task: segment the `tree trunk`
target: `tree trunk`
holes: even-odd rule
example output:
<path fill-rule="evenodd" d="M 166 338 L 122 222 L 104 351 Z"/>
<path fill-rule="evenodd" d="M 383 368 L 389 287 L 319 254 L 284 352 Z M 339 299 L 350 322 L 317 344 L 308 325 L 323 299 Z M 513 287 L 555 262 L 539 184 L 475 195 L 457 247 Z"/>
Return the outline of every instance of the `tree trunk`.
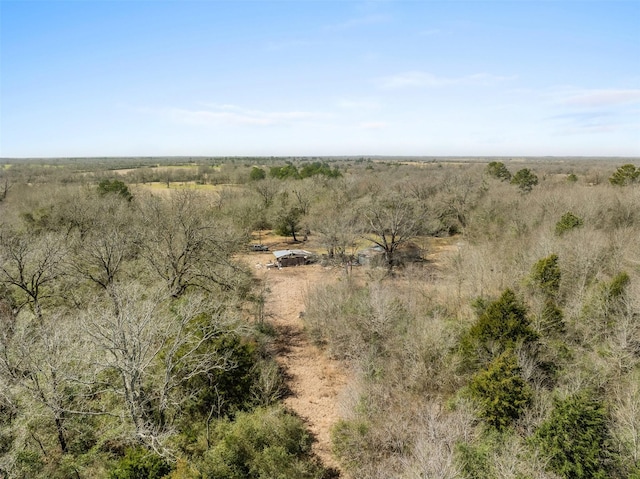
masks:
<path fill-rule="evenodd" d="M 63 454 L 67 453 L 67 443 L 64 434 L 63 422 L 62 418 L 56 415 L 55 419 L 55 423 L 57 432 L 58 440 Z"/>
<path fill-rule="evenodd" d="M 385 260 L 387 264 L 387 269 L 391 272 L 394 266 L 394 251 L 385 249 Z"/>

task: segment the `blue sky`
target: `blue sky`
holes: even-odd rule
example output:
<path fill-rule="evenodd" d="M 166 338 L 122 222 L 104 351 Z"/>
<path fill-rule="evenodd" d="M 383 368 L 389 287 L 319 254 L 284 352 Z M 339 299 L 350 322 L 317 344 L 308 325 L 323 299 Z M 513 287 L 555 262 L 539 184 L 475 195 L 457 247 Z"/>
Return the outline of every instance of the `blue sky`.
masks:
<path fill-rule="evenodd" d="M 125 1 L 0 1 L 0 157 L 200 155 L 470 155 L 640 156 L 640 1 L 401 1 L 310 1 Z"/>

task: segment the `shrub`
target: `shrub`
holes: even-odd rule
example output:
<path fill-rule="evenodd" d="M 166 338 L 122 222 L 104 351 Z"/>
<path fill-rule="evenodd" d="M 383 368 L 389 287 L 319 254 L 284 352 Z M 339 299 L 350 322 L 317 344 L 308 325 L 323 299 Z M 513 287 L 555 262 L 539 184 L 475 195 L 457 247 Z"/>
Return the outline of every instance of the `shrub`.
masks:
<path fill-rule="evenodd" d="M 472 359 L 478 360 L 482 363 L 488 359 L 489 363 L 496 356 L 509 349 L 513 349 L 516 345 L 534 342 L 537 338 L 537 334 L 530 326 L 526 306 L 518 300 L 515 294 L 511 289 L 506 289 L 499 299 L 487 305 L 476 322 L 462 339 L 462 351 L 467 360 Z"/>
<path fill-rule="evenodd" d="M 365 466 L 371 460 L 370 457 L 374 455 L 375 441 L 372 437 L 371 427 L 365 420 L 340 420 L 334 426 L 332 430 L 332 442 L 334 454 L 340 459 L 341 465 L 349 471 L 355 472 L 360 468 Z"/>
<path fill-rule="evenodd" d="M 321 162 L 312 162 L 314 163 L 307 164 L 302 167 L 300 171 L 300 177 L 305 178 L 317 175 L 323 175 L 332 178 L 338 178 L 342 176 L 341 172 L 336 168 L 332 169 L 327 163 Z"/>
<path fill-rule="evenodd" d="M 536 285 L 545 294 L 549 296 L 556 296 L 559 290 L 561 277 L 561 271 L 558 262 L 558 255 L 553 254 L 536 262 L 532 271 L 532 279 Z"/>
<path fill-rule="evenodd" d="M 254 166 L 251 171 L 249 176 L 252 181 L 257 181 L 266 178 L 266 174 L 264 170 L 258 167 Z"/>
<path fill-rule="evenodd" d="M 611 281 L 607 286 L 607 300 L 612 301 L 621 298 L 630 282 L 630 278 L 628 274 L 624 271 L 617 274 Z"/>
<path fill-rule="evenodd" d="M 186 460 L 182 459 L 177 459 L 175 468 L 167 478 L 168 479 L 202 479 L 202 477 L 198 471 L 190 464 Z"/>
<path fill-rule="evenodd" d="M 205 477 L 212 479 L 235 479 L 284 478 L 293 477 L 304 479 L 321 478 L 326 472 L 310 455 L 312 439 L 301 420 L 279 408 L 259 408 L 251 412 L 239 413 L 234 421 L 220 421 L 215 433 L 216 445 L 206 453 L 201 471 Z"/>
<path fill-rule="evenodd" d="M 630 281 L 629 275 L 625 272 L 620 272 L 608 282 L 604 282 L 596 283 L 594 287 L 594 293 L 584 301 L 582 313 L 585 319 L 589 319 L 593 325 L 592 332 L 598 332 L 603 333 L 608 328 L 614 324 L 619 313 L 625 309 L 625 293 Z"/>
<path fill-rule="evenodd" d="M 499 431 L 503 430 L 512 424 L 519 417 L 521 412 L 529 403 L 532 397 L 532 390 L 521 376 L 517 358 L 512 351 L 507 351 L 494 360 L 487 369 L 475 375 L 472 380 L 469 387 L 472 398 L 479 404 L 481 411 L 481 416 L 489 426 Z"/>
<path fill-rule="evenodd" d="M 487 479 L 493 477 L 494 473 L 491 466 L 490 457 L 494 446 L 490 441 L 486 441 L 479 444 L 459 443 L 456 448 L 456 459 L 460 466 L 462 476 L 466 479 Z"/>
<path fill-rule="evenodd" d="M 24 450 L 17 453 L 11 477 L 18 479 L 29 479 L 37 476 L 44 468 L 44 463 L 40 455 L 34 451 Z M 0 472 L 4 472 L 1 469 Z"/>
<path fill-rule="evenodd" d="M 636 168 L 634 164 L 626 164 L 619 167 L 609 179 L 610 183 L 617 186 L 626 186 L 638 182 L 640 179 L 640 168 Z"/>
<path fill-rule="evenodd" d="M 233 364 L 233 369 L 223 368 L 196 375 L 186 382 L 183 392 L 191 398 L 183 408 L 191 419 L 206 418 L 214 407 L 217 415 L 225 415 L 247 407 L 251 398 L 251 392 L 252 386 L 258 375 L 256 368 L 258 357 L 253 343 L 244 341 L 236 334 L 230 333 L 219 336 L 208 346 L 215 350 Z"/>
<path fill-rule="evenodd" d="M 583 220 L 572 213 L 567 211 L 555 225 L 555 234 L 560 236 L 568 231 L 581 227 L 583 224 Z"/>
<path fill-rule="evenodd" d="M 516 174 L 512 178 L 510 183 L 518 186 L 522 192 L 530 192 L 534 186 L 538 184 L 538 177 L 532 172 L 527 167 L 516 172 Z"/>
<path fill-rule="evenodd" d="M 615 455 L 607 426 L 608 419 L 604 405 L 587 393 L 583 392 L 562 400 L 554 399 L 554 407 L 549 418 L 542 423 L 532 438 L 533 442 L 549 460 L 549 467 L 563 478 L 570 479 L 602 479 L 614 477 L 615 463 Z"/>
<path fill-rule="evenodd" d="M 121 459 L 113 470 L 109 474 L 109 479 L 160 479 L 170 473 L 171 468 L 167 462 L 160 456 L 143 448 L 140 447 L 126 450 L 125 457 Z"/>
<path fill-rule="evenodd" d="M 125 183 L 119 180 L 110 180 L 106 179 L 101 181 L 98 185 L 98 192 L 102 195 L 111 194 L 117 194 L 121 196 L 128 201 L 131 201 L 133 197 Z"/>
<path fill-rule="evenodd" d="M 493 161 L 486 166 L 486 171 L 489 175 L 502 181 L 510 181 L 512 177 L 511 173 L 509 171 L 504 164 L 505 163 Z"/>
<path fill-rule="evenodd" d="M 296 167 L 292 164 L 288 164 L 281 167 L 271 167 L 269 173 L 270 176 L 281 180 L 288 179 L 299 179 L 300 177 L 299 173 Z"/>
<path fill-rule="evenodd" d="M 251 384 L 252 404 L 262 406 L 266 406 L 274 404 L 282 397 L 285 391 L 285 386 L 279 365 L 274 359 L 269 360 L 265 359 L 257 363 L 256 368 L 256 377 Z"/>
<path fill-rule="evenodd" d="M 541 314 L 541 330 L 551 333 L 563 333 L 565 329 L 564 319 L 562 311 L 552 298 L 546 298 Z"/>

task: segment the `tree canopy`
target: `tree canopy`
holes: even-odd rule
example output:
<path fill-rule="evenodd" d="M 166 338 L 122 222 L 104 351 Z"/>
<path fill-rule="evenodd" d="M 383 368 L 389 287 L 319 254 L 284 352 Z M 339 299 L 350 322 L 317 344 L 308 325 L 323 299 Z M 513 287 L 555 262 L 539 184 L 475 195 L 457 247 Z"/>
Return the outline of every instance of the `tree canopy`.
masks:
<path fill-rule="evenodd" d="M 462 345 L 464 353 L 471 359 L 481 363 L 489 361 L 506 351 L 519 345 L 534 342 L 537 338 L 537 334 L 530 326 L 526 305 L 519 300 L 511 289 L 507 289 L 501 294 L 500 298 L 488 304 L 481 313 L 478 319 L 463 338 Z"/>
<path fill-rule="evenodd" d="M 584 392 L 564 399 L 555 399 L 553 409 L 549 418 L 540 425 L 533 438 L 533 442 L 549 460 L 549 467 L 563 478 L 570 479 L 605 479 L 610 477 L 616 465 L 613 444 L 608 428 L 608 417 L 605 405 L 591 394 Z"/>
<path fill-rule="evenodd" d="M 106 179 L 99 182 L 98 186 L 98 190 L 101 195 L 109 194 L 110 193 L 119 195 L 128 201 L 132 200 L 133 196 L 130 192 L 128 187 L 123 181 L 114 179 L 112 180 Z"/>
<path fill-rule="evenodd" d="M 537 185 L 539 181 L 537 176 L 528 168 L 524 168 L 517 171 L 515 175 L 511 178 L 510 182 L 515 185 L 519 187 L 521 191 L 525 192 L 529 192 L 532 190 L 533 186 Z"/>
<path fill-rule="evenodd" d="M 502 181 L 510 181 L 512 177 L 511 173 L 502 162 L 492 161 L 487 165 L 486 170 L 489 175 Z"/>
<path fill-rule="evenodd" d="M 640 181 L 640 168 L 639 168 L 632 164 L 626 164 L 619 167 L 613 174 L 609 179 L 611 184 L 617 186 L 626 186 Z"/>

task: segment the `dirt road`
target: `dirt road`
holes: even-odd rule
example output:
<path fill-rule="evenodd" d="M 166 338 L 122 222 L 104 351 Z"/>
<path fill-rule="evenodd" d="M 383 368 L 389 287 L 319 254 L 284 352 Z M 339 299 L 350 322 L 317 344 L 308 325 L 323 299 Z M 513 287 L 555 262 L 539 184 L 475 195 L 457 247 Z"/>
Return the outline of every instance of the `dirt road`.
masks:
<path fill-rule="evenodd" d="M 322 351 L 312 344 L 304 330 L 301 314 L 304 310 L 306 292 L 318 281 L 332 281 L 339 271 L 325 269 L 319 265 L 310 265 L 271 270 L 265 273 L 269 291 L 265 307 L 267 316 L 278 332 L 277 345 L 277 360 L 285 371 L 287 385 L 292 393 L 284 401 L 285 405 L 294 411 L 307 422 L 309 428 L 317 440 L 314 446 L 314 451 L 322 460 L 325 465 L 340 470 L 331 453 L 330 429 L 340 417 L 340 396 L 347 381 L 347 374 L 337 361 L 329 359 Z"/>

